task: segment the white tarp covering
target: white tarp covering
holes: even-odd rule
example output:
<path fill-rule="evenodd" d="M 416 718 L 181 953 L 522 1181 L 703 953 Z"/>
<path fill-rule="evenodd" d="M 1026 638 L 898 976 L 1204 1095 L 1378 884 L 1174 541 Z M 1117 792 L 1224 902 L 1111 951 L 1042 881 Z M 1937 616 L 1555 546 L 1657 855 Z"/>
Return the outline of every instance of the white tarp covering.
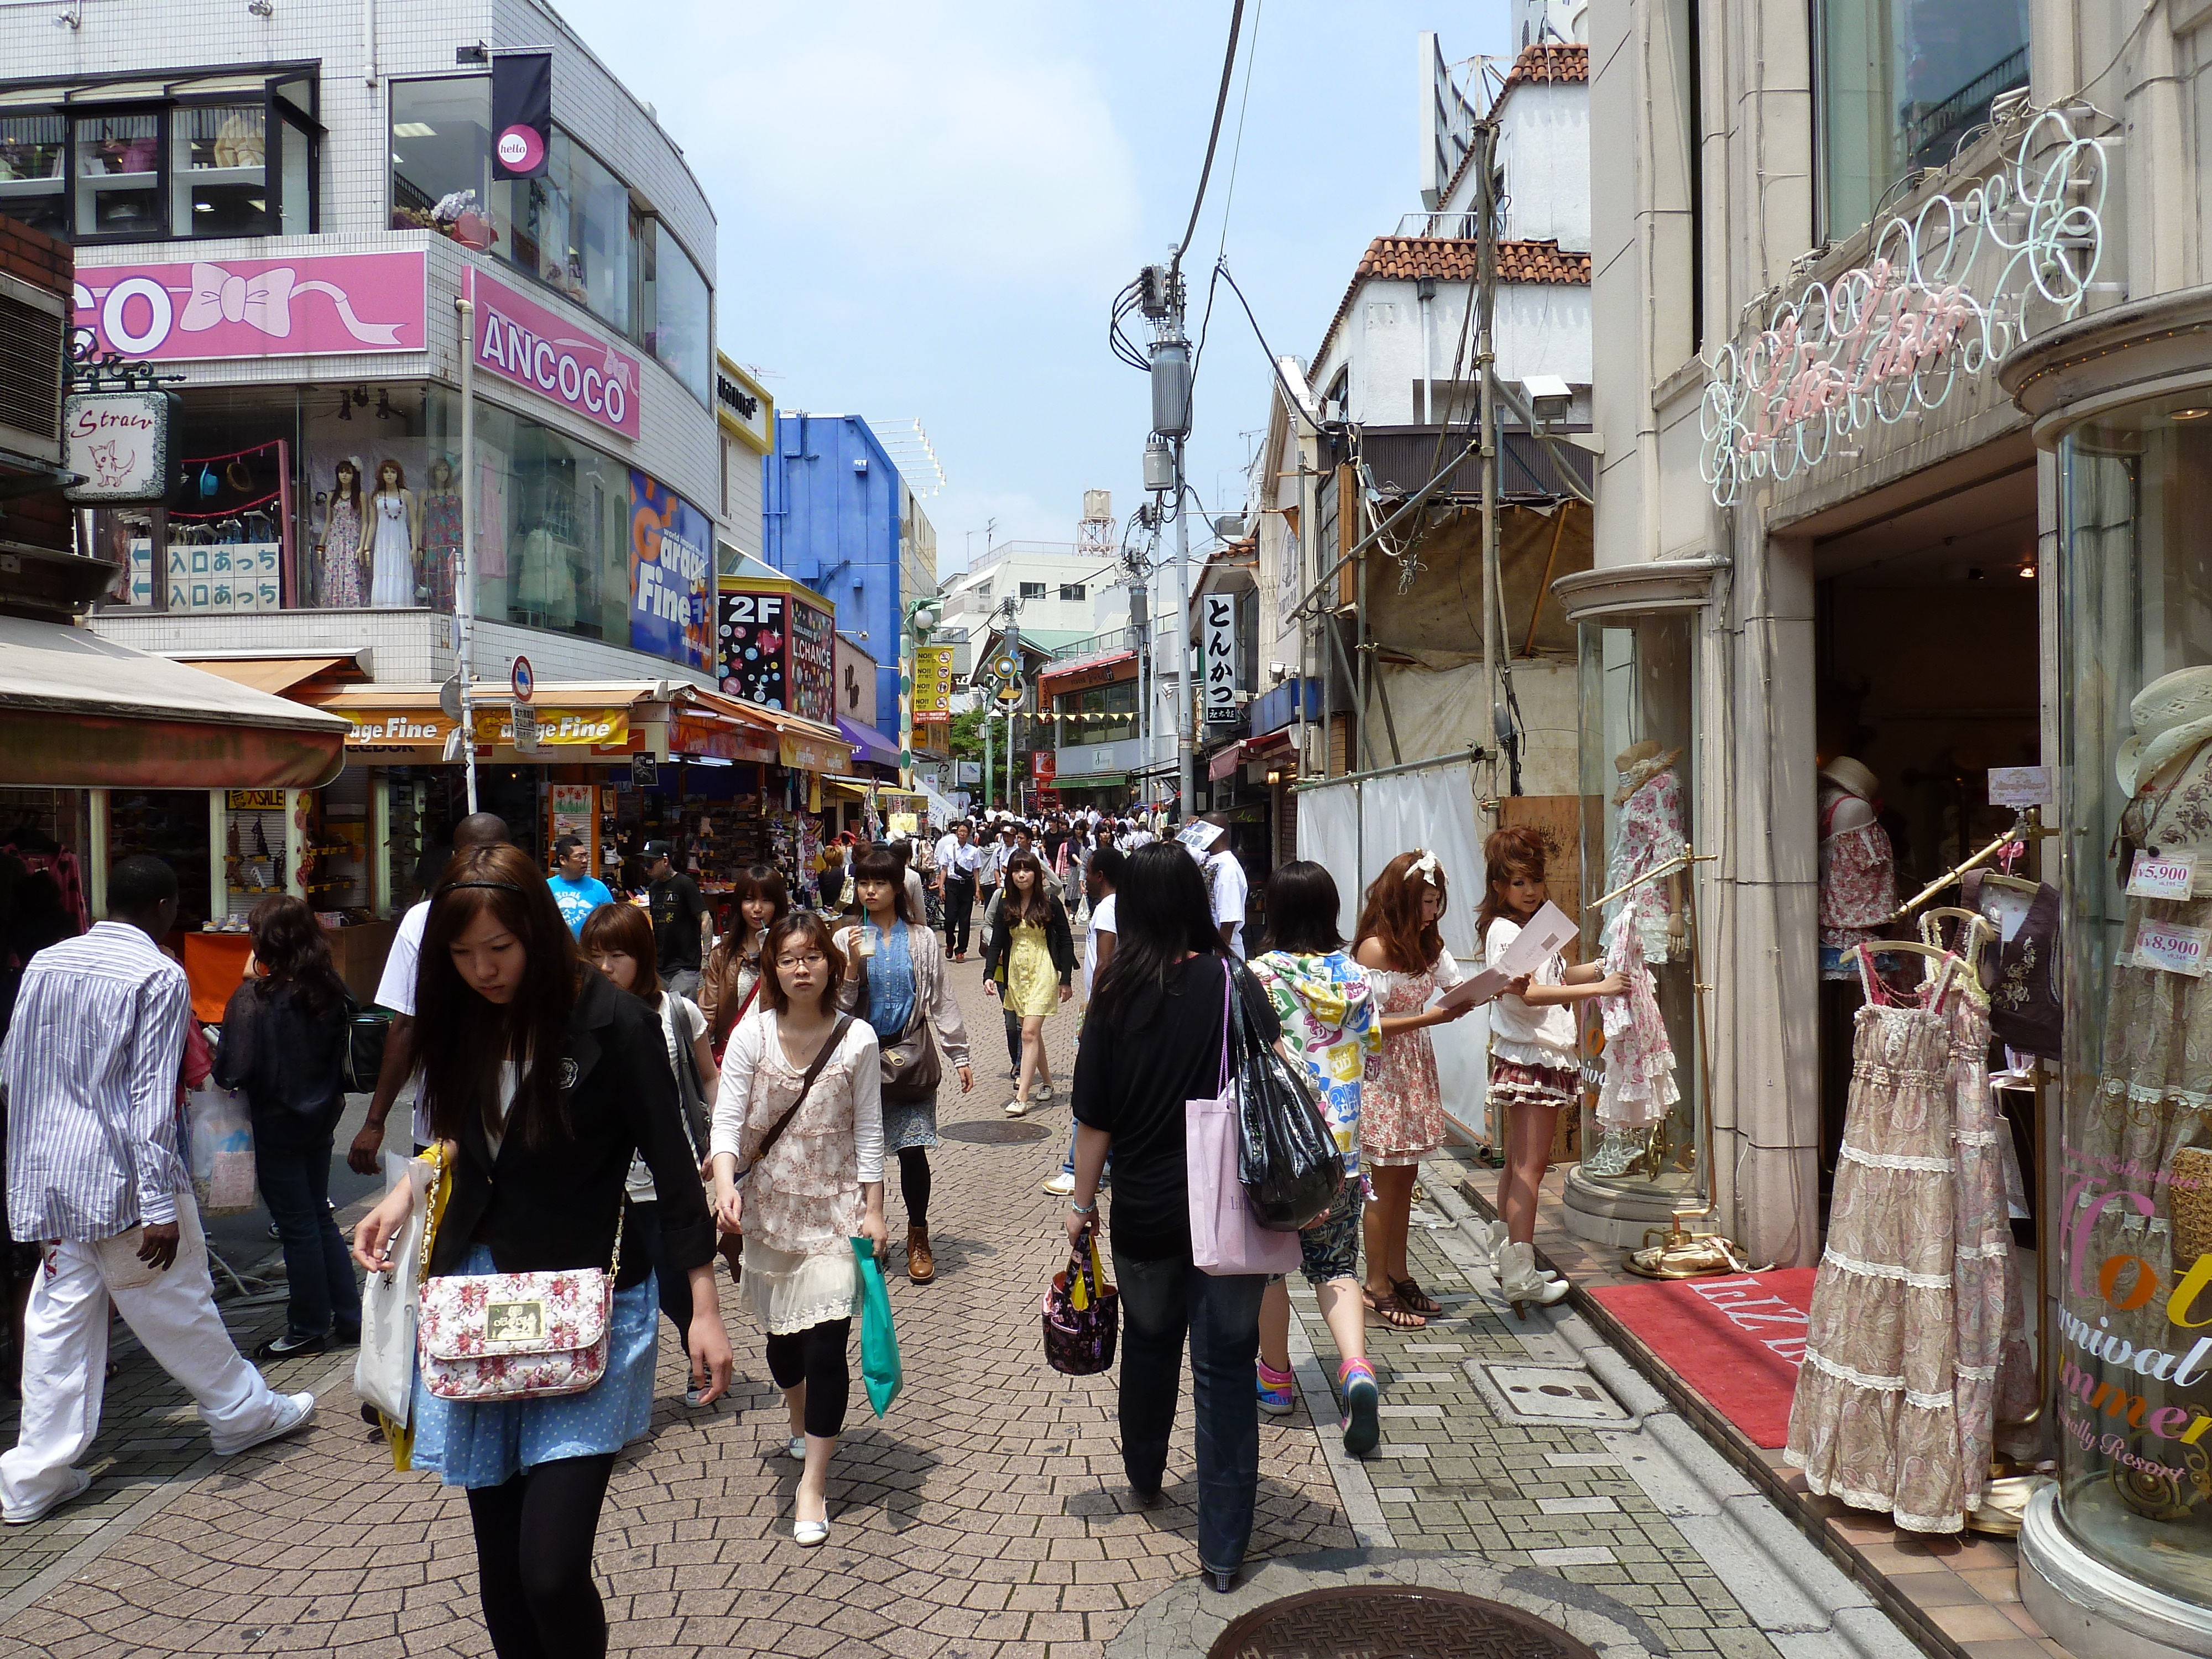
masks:
<path fill-rule="evenodd" d="M 1298 856 L 1323 864 L 1337 877 L 1342 905 L 1340 932 L 1352 939 L 1366 888 L 1393 857 L 1418 847 L 1436 854 L 1449 885 L 1449 906 L 1441 927 L 1445 945 L 1462 965 L 1472 965 L 1478 951 L 1474 921 L 1482 897 L 1484 877 L 1472 765 L 1462 757 L 1417 770 L 1300 790 L 1297 808 Z M 1445 1108 L 1450 1116 L 1470 1127 L 1483 1122 L 1486 1097 L 1487 1013 L 1480 1008 L 1464 1018 L 1431 1029 Z"/>

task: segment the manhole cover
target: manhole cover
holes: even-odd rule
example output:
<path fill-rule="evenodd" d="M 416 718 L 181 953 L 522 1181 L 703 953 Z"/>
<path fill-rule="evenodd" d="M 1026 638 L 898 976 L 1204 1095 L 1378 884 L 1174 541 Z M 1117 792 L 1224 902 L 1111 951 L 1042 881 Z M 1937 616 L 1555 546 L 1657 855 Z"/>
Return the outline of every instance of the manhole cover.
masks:
<path fill-rule="evenodd" d="M 1593 1650 L 1557 1628 L 1510 1606 L 1458 1593 L 1413 1587 L 1376 1585 L 1316 1590 L 1268 1603 L 1232 1621 L 1208 1650 L 1208 1659 L 1597 1659 Z"/>
<path fill-rule="evenodd" d="M 1042 1124 L 1019 1121 L 997 1121 L 978 1120 L 939 1126 L 940 1137 L 975 1143 L 997 1144 L 1039 1141 L 1047 1139 L 1051 1132 Z"/>
<path fill-rule="evenodd" d="M 1532 1366 L 1468 1361 L 1463 1366 L 1494 1410 L 1506 1420 L 1525 1425 L 1565 1422 L 1623 1422 L 1627 1413 L 1588 1371 L 1574 1368 Z"/>

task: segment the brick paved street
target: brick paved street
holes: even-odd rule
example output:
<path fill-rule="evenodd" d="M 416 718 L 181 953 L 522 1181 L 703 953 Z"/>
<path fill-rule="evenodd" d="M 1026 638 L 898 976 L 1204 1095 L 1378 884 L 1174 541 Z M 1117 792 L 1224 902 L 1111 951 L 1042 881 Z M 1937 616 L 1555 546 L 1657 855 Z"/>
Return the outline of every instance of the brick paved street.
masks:
<path fill-rule="evenodd" d="M 1064 1379 L 1042 1363 L 1036 1306 L 1056 1255 L 1058 1202 L 1038 1189 L 1065 1144 L 1073 1017 L 1053 1022 L 1057 1098 L 1005 1142 L 958 1138 L 965 1124 L 1002 1133 L 1007 1083 L 999 1016 L 972 963 L 955 972 L 980 1063 L 975 1092 L 943 1101 L 933 1213 L 939 1280 L 922 1289 L 893 1279 L 907 1391 L 880 1425 L 860 1396 L 833 1474 L 830 1545 L 801 1552 L 788 1536 L 795 1467 L 780 1455 L 785 1423 L 750 1322 L 731 1309 L 738 1379 L 732 1398 L 705 1413 L 686 1409 L 675 1344 L 664 1340 L 654 1435 L 621 1458 L 602 1523 L 598 1560 L 617 1651 L 960 1659 L 1103 1659 L 1136 1612 L 1195 1573 L 1188 1407 L 1160 1510 L 1131 1511 L 1120 1481 L 1110 1378 Z M 271 1374 L 280 1386 L 323 1391 L 319 1422 L 300 1439 L 218 1465 L 179 1391 L 127 1341 L 91 1468 L 95 1496 L 0 1540 L 0 1654 L 221 1653 L 484 1654 L 465 1502 L 424 1475 L 392 1473 L 380 1441 L 354 1418 L 349 1353 L 295 1361 Z M 1460 1553 L 1568 1581 L 1637 1629 L 1650 1651 L 1750 1656 L 1910 1653 L 1908 1646 L 1823 1646 L 1835 1632 L 1816 1620 L 1770 1644 L 1738 1567 L 1714 1571 L 1712 1541 L 1639 1484 L 1638 1422 L 1532 1428 L 1498 1420 L 1465 1369 L 1466 1361 L 1580 1364 L 1549 1322 L 1518 1326 L 1482 1298 L 1495 1287 L 1456 1230 L 1416 1228 L 1417 1270 L 1451 1310 L 1424 1333 L 1371 1335 L 1385 1381 L 1384 1445 L 1364 1465 L 1341 1456 L 1332 1416 L 1264 1419 L 1257 1559 L 1360 1550 Z M 1326 1416 L 1325 1383 L 1305 1333 L 1328 1338 L 1299 1282 L 1301 1381 Z M 234 1316 L 242 1343 L 273 1330 L 282 1311 L 261 1306 Z M 896 1238 L 905 1223 L 894 1175 L 887 1204 Z M 1276 1571 L 1238 1597 L 1285 1593 Z M 1158 1632 L 1131 1629 L 1146 1652 L 1167 1651 Z"/>

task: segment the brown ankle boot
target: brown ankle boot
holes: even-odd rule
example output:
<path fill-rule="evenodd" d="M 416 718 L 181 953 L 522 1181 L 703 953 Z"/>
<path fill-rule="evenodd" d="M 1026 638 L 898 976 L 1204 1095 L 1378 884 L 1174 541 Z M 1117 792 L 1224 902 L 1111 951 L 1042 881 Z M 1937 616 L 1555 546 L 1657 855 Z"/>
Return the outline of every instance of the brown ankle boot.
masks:
<path fill-rule="evenodd" d="M 915 1284 L 927 1284 L 934 1278 L 934 1261 L 930 1245 L 928 1230 L 925 1224 L 909 1225 L 907 1248 L 908 1261 L 908 1270 L 910 1281 Z"/>

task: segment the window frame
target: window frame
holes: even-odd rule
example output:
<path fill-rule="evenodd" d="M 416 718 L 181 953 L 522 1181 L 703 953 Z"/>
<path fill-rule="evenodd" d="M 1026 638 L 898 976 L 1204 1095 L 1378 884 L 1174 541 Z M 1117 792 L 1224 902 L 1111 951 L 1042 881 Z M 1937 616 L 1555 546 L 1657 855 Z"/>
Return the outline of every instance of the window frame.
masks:
<path fill-rule="evenodd" d="M 1018 580 L 1016 598 L 1022 601 L 1042 601 L 1048 598 L 1048 584 L 1042 581 Z"/>

